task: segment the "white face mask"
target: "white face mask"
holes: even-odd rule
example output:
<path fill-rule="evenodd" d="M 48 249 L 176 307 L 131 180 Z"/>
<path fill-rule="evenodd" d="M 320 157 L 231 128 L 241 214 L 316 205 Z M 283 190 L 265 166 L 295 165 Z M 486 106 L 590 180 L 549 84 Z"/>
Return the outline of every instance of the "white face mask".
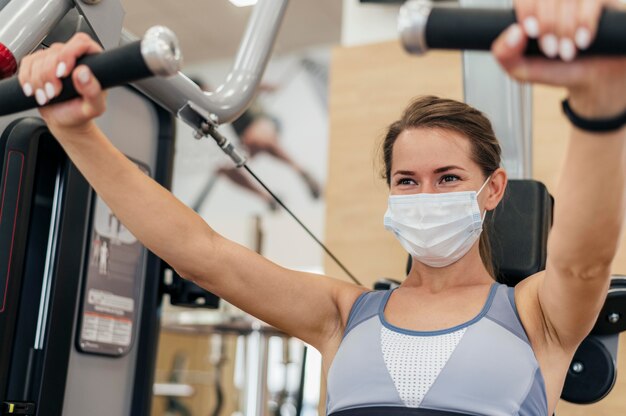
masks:
<path fill-rule="evenodd" d="M 484 217 L 480 212 L 477 197 L 489 181 L 489 176 L 478 192 L 470 191 L 429 194 L 389 195 L 388 210 L 384 217 L 384 225 L 386 229 L 393 232 L 407 252 L 417 261 L 432 267 L 445 267 L 457 261 L 467 253 L 481 234 Z"/>

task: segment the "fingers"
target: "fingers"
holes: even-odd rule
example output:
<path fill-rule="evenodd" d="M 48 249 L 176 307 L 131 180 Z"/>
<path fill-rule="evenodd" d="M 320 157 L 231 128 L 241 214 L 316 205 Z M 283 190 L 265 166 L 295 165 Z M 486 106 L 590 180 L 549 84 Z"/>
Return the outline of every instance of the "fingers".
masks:
<path fill-rule="evenodd" d="M 55 69 L 55 75 L 59 78 L 67 76 L 74 68 L 76 64 L 76 60 L 82 56 L 88 54 L 100 53 L 103 49 L 90 37 L 84 33 L 77 33 L 67 42 L 59 53 L 57 65 Z"/>
<path fill-rule="evenodd" d="M 48 100 L 45 93 L 44 88 L 45 81 L 46 77 L 44 71 L 45 73 L 45 63 L 47 59 L 45 53 L 41 52 L 36 56 L 34 58 L 31 67 L 30 83 L 33 89 L 35 99 L 40 106 L 43 106 Z"/>
<path fill-rule="evenodd" d="M 547 61 L 543 58 L 529 58 L 523 55 L 526 48 L 527 38 L 520 25 L 514 24 L 507 29 L 492 45 L 492 52 L 503 68 L 511 77 L 521 82 L 534 82 L 552 85 L 574 85 L 582 79 L 583 74 L 580 66 L 574 66 L 567 63 L 558 61 L 552 62 Z"/>
<path fill-rule="evenodd" d="M 101 88 L 100 84 L 88 67 L 80 64 L 72 74 L 72 78 L 74 86 L 77 92 L 83 97 L 82 110 L 83 115 L 87 118 L 93 118 L 103 113 L 105 108 L 105 101 L 104 97 L 101 93 Z"/>
<path fill-rule="evenodd" d="M 523 60 L 523 54 L 527 44 L 527 38 L 525 33 L 519 24 L 513 24 L 499 36 L 493 44 L 492 49 L 493 54 L 507 72 L 511 73 L 516 71 L 518 67 Z"/>
<path fill-rule="evenodd" d="M 60 79 L 71 73 L 75 66 L 77 59 L 86 54 L 97 53 L 103 49 L 85 33 L 77 33 L 65 44 L 53 44 L 46 50 L 40 50 L 24 58 L 21 63 L 18 77 L 25 96 L 34 96 L 38 104 L 42 106 L 58 95 L 61 91 L 62 85 Z"/>
<path fill-rule="evenodd" d="M 34 96 L 38 104 L 42 106 L 57 95 L 61 89 L 61 83 L 59 79 L 54 76 L 54 68 L 57 62 L 57 57 L 64 45 L 56 43 L 52 45 L 46 50 L 41 50 L 24 59 L 23 65 L 25 65 L 24 69 L 20 71 L 19 77 L 25 95 L 30 96 Z"/>
<path fill-rule="evenodd" d="M 602 3 L 596 0 L 580 0 L 580 6 L 576 17 L 577 25 L 575 36 L 575 41 L 578 48 L 584 50 L 590 46 L 596 35 L 600 16 L 602 12 Z"/>
<path fill-rule="evenodd" d="M 557 10 L 559 17 L 555 23 L 555 31 L 558 41 L 558 53 L 561 59 L 568 62 L 574 60 L 577 53 L 577 49 L 575 43 L 575 34 L 577 27 L 577 14 L 579 6 L 579 0 L 560 0 L 560 6 Z"/>
<path fill-rule="evenodd" d="M 519 33 L 515 26 L 510 27 L 492 45 L 493 54 L 510 76 L 519 81 L 566 87 L 572 95 L 591 97 L 604 97 L 610 95 L 616 88 L 621 98 L 615 101 L 623 105 L 623 94 L 618 86 L 623 85 L 624 63 L 623 58 L 613 60 L 606 57 L 588 57 L 572 63 L 579 51 L 589 47 L 595 37 L 603 7 L 615 6 L 615 0 L 516 0 L 516 11 L 525 35 L 533 31 L 527 29 L 529 18 L 536 16 L 539 27 L 539 45 L 545 56 L 561 58 L 557 60 L 525 56 L 523 51 L 526 45 L 525 36 L 518 42 Z"/>
<path fill-rule="evenodd" d="M 54 74 L 56 70 L 57 60 L 57 54 L 64 47 L 60 44 L 53 44 L 49 49 L 55 52 L 48 54 L 42 64 L 41 81 L 40 80 L 42 88 L 45 95 L 41 95 L 48 101 L 54 98 L 61 91 L 61 82 Z"/>
<path fill-rule="evenodd" d="M 21 60 L 18 75 L 18 79 L 23 90 L 25 96 L 30 97 L 34 94 L 34 90 L 30 81 L 31 77 L 32 61 L 33 57 L 34 56 L 30 55 L 25 57 Z"/>
<path fill-rule="evenodd" d="M 550 58 L 554 58 L 558 55 L 559 49 L 559 43 L 556 32 L 557 28 L 558 7 L 559 3 L 557 0 L 543 0 L 539 1 L 535 10 L 539 24 L 539 30 L 540 34 L 539 39 L 539 44 L 544 54 Z"/>
<path fill-rule="evenodd" d="M 516 15 L 529 38 L 538 38 L 540 47 L 545 56 L 552 58 L 559 58 L 568 62 L 574 60 L 578 51 L 588 49 L 595 37 L 603 7 L 616 5 L 618 0 L 515 0 Z"/>
<path fill-rule="evenodd" d="M 526 1 L 520 0 L 515 0 L 515 7 L 517 20 L 522 26 L 528 37 L 534 39 L 538 38 L 539 34 L 539 22 L 537 18 L 535 10 L 537 1 L 533 0 Z"/>

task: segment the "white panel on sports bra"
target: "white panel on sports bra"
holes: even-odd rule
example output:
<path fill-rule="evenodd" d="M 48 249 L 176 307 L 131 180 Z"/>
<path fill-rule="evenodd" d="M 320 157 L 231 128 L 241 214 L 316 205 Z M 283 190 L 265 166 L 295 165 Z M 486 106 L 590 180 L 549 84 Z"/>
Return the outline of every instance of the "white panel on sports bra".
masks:
<path fill-rule="evenodd" d="M 401 398 L 408 407 L 418 407 L 428 391 L 433 384 L 462 338 L 467 328 L 443 335 L 419 336 L 404 334 L 392 331 L 384 326 L 381 331 L 381 342 L 384 361 Z"/>

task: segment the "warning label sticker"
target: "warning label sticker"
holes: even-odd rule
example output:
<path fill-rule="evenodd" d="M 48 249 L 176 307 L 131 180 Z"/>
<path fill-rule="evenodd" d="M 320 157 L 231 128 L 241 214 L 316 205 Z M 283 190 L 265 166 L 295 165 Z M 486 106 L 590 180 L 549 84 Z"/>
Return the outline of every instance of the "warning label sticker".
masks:
<path fill-rule="evenodd" d="M 132 338 L 132 320 L 125 318 L 118 318 L 91 312 L 85 312 L 83 317 L 82 336 L 83 340 L 88 341 L 117 345 L 126 347 L 130 345 Z"/>
<path fill-rule="evenodd" d="M 78 347 L 81 352 L 117 356 L 125 355 L 132 348 L 137 320 L 143 294 L 142 288 L 145 277 L 145 249 L 103 201 L 96 196 L 93 206 L 89 256 L 86 260 L 87 266 L 84 289 L 82 297 L 81 330 L 77 338 Z M 148 174 L 147 168 L 138 165 L 144 172 Z"/>
<path fill-rule="evenodd" d="M 96 311 L 111 313 L 123 316 L 125 312 L 133 312 L 134 308 L 134 299 L 120 296 L 107 292 L 95 289 L 91 289 L 88 293 L 88 303 L 94 306 Z"/>

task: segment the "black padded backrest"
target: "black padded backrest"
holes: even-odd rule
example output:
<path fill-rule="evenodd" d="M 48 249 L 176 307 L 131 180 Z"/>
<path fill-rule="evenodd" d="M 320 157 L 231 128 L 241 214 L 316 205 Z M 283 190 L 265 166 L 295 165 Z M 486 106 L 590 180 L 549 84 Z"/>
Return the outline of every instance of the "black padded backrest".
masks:
<path fill-rule="evenodd" d="M 553 199 L 543 183 L 533 180 L 510 180 L 503 199 L 495 210 L 489 213 L 485 221 L 485 228 L 489 234 L 494 264 L 499 282 L 514 286 L 525 278 L 544 269 L 546 264 L 547 243 L 548 235 L 552 222 Z"/>
<path fill-rule="evenodd" d="M 542 183 L 534 180 L 510 180 L 502 200 L 496 209 L 488 213 L 485 222 L 485 229 L 490 238 L 494 266 L 497 274 L 497 280 L 510 286 L 514 286 L 525 278 L 544 269 L 546 263 L 547 243 L 548 235 L 552 222 L 553 198 Z M 407 274 L 411 266 L 411 257 L 409 256 L 407 267 Z"/>

